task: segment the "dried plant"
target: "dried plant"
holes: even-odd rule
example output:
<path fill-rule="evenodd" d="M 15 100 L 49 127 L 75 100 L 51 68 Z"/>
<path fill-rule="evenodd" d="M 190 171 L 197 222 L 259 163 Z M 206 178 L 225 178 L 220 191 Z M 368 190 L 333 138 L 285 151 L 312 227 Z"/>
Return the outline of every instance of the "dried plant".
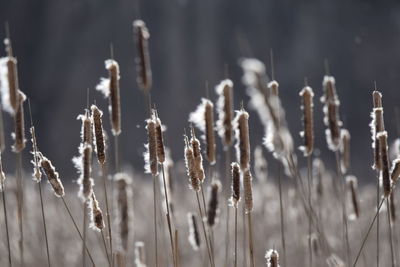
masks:
<path fill-rule="evenodd" d="M 188 239 L 191 246 L 192 246 L 193 250 L 197 251 L 199 248 L 201 244 L 197 221 L 196 216 L 192 213 L 188 213 L 187 215 L 189 227 L 189 235 Z"/>
<path fill-rule="evenodd" d="M 137 77 L 137 82 L 140 88 L 144 91 L 149 91 L 151 87 L 152 83 L 152 75 L 150 63 L 149 51 L 148 44 L 148 40 L 150 36 L 149 32 L 145 24 L 142 20 L 137 20 L 133 22 L 134 33 L 136 38 L 137 54 L 135 61 L 136 61 Z"/>
<path fill-rule="evenodd" d="M 388 152 L 387 139 L 387 133 L 388 132 L 384 131 L 383 132 L 379 132 L 377 135 L 377 139 L 379 140 L 380 152 L 380 161 L 382 165 L 382 169 L 381 174 L 382 182 L 384 193 L 385 198 L 387 198 L 391 192 L 391 184 L 389 168 Z"/>
<path fill-rule="evenodd" d="M 103 218 L 103 214 L 99 206 L 99 204 L 97 200 L 93 191 L 92 190 L 90 197 L 90 201 L 88 204 L 88 205 L 90 209 L 90 215 L 91 221 L 90 228 L 91 228 L 97 231 L 101 231 L 103 230 L 105 226 Z"/>
<path fill-rule="evenodd" d="M 313 119 L 313 98 L 314 94 L 312 88 L 308 86 L 305 86 L 300 93 L 302 100 L 302 105 L 301 107 L 303 111 L 303 126 L 304 130 L 300 134 L 304 139 L 304 146 L 299 147 L 303 152 L 304 156 L 308 156 L 312 154 L 314 145 Z"/>
<path fill-rule="evenodd" d="M 340 147 L 341 159 L 341 168 L 343 173 L 347 173 L 350 168 L 350 134 L 348 130 L 346 129 L 342 129 L 341 132 L 341 143 Z"/>
<path fill-rule="evenodd" d="M 234 120 L 234 126 L 236 139 L 237 141 L 235 146 L 236 150 L 236 156 L 242 170 L 245 170 L 249 168 L 250 158 L 250 149 L 249 134 L 249 130 L 248 123 L 249 115 L 244 109 L 240 109 L 242 110 L 236 111 L 236 116 Z"/>
<path fill-rule="evenodd" d="M 233 131 L 232 127 L 233 111 L 233 81 L 227 79 L 220 82 L 215 88 L 215 90 L 218 95 L 217 107 L 218 119 L 216 123 L 218 131 L 219 136 L 220 136 L 225 147 L 231 145 L 232 141 Z"/>
<path fill-rule="evenodd" d="M 97 159 L 100 165 L 104 165 L 106 161 L 105 144 L 105 139 L 103 129 L 102 117 L 103 113 L 102 112 L 96 105 L 92 105 L 91 108 L 92 113 L 91 115 L 91 119 L 93 126 L 93 134 L 94 138 L 95 152 L 97 155 Z"/>
<path fill-rule="evenodd" d="M 207 213 L 207 223 L 210 228 L 214 227 L 215 225 L 218 221 L 219 208 L 218 207 L 219 202 L 218 197 L 219 193 L 221 190 L 221 184 L 218 180 L 214 180 L 216 181 L 213 181 L 210 187 L 210 196 L 208 204 Z"/>
<path fill-rule="evenodd" d="M 241 198 L 240 195 L 240 167 L 238 163 L 234 162 L 231 165 L 232 184 L 231 185 L 232 192 L 230 200 L 231 205 L 236 208 L 237 208 Z"/>
<path fill-rule="evenodd" d="M 53 189 L 54 193 L 57 197 L 63 197 L 65 194 L 63 185 L 60 179 L 59 180 L 59 175 L 55 168 L 52 164 L 50 160 L 49 160 L 44 156 L 42 156 L 40 161 L 40 165 L 48 179 L 48 181 L 51 185 Z"/>
<path fill-rule="evenodd" d="M 151 173 L 155 177 L 158 173 L 158 169 L 157 148 L 157 139 L 156 124 L 157 122 L 155 117 L 154 110 L 150 118 L 146 120 L 147 125 L 146 126 L 148 141 L 149 142 L 145 145 L 146 151 L 144 154 L 145 164 L 145 172 L 147 173 Z"/>
<path fill-rule="evenodd" d="M 198 175 L 198 174 L 195 169 L 195 161 L 193 149 L 186 135 L 185 137 L 185 146 L 184 151 L 186 168 L 187 174 L 189 178 L 189 182 L 190 188 L 197 192 L 200 191 L 200 181 Z"/>
<path fill-rule="evenodd" d="M 350 191 L 352 205 L 353 207 L 353 212 L 354 212 L 352 216 L 349 217 L 352 219 L 358 219 L 360 216 L 360 209 L 358 195 L 357 189 L 358 185 L 358 181 L 356 177 L 353 175 L 350 175 L 346 176 L 346 182 Z"/>

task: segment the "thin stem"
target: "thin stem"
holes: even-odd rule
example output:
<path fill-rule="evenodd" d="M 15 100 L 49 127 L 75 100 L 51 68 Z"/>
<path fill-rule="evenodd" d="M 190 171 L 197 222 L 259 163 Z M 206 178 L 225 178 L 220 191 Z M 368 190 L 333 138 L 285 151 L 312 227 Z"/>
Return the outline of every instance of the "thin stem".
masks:
<path fill-rule="evenodd" d="M 84 201 L 83 204 L 83 235 L 82 252 L 82 263 L 83 267 L 87 266 L 86 265 L 86 251 L 85 249 L 86 239 L 87 229 L 86 231 L 87 219 L 87 211 L 86 204 L 87 206 L 87 201 Z"/>
<path fill-rule="evenodd" d="M 72 214 L 63 196 L 61 198 L 66 209 L 73 223 L 75 228 L 79 235 L 82 241 L 83 241 L 83 237 L 76 223 L 75 219 L 74 219 Z M 85 243 L 85 248 L 91 261 L 94 267 L 95 266 L 96 266 L 90 252 L 89 251 Z"/>
<path fill-rule="evenodd" d="M 285 233 L 285 227 L 284 212 L 283 205 L 282 186 L 281 167 L 282 167 L 280 162 L 278 160 L 278 180 L 279 194 L 280 214 L 280 218 L 281 238 L 283 255 L 283 266 L 287 266 L 286 263 L 286 252 Z"/>
<path fill-rule="evenodd" d="M 154 216 L 153 214 L 154 222 L 154 229 L 155 247 L 155 253 L 156 267 L 160 266 L 159 265 L 158 260 L 158 242 L 157 223 L 157 217 L 156 198 L 156 177 L 157 176 L 153 175 L 153 208 Z"/>
<path fill-rule="evenodd" d="M 234 267 L 237 267 L 237 216 L 238 218 L 237 213 L 237 209 L 239 208 L 235 207 L 235 227 L 234 225 L 235 229 L 235 245 L 234 260 Z"/>
<path fill-rule="evenodd" d="M 230 244 L 230 234 L 229 236 L 230 231 L 229 229 L 230 223 L 229 225 L 230 217 L 230 208 L 228 204 L 226 204 L 226 210 L 227 214 L 226 219 L 226 227 L 225 246 L 225 265 L 223 266 L 227 267 L 228 263 L 228 255 Z M 229 145 L 224 147 L 225 157 L 225 182 L 227 186 L 229 184 L 230 170 L 230 149 Z M 229 190 L 226 190 L 226 199 L 230 198 L 229 197 Z M 229 188 L 228 186 L 225 188 Z"/>
<path fill-rule="evenodd" d="M 386 198 L 387 213 L 388 221 L 389 234 L 389 238 L 391 253 L 391 259 L 392 267 L 395 267 L 396 265 L 394 254 L 394 250 L 392 234 L 391 216 L 390 213 L 389 198 Z"/>
<path fill-rule="evenodd" d="M 380 216 L 378 213 L 377 218 L 377 225 L 376 229 L 377 237 L 376 250 L 377 248 L 376 261 L 377 267 L 379 267 L 380 255 L 380 222 L 379 218 Z M 377 171 L 377 180 L 376 203 L 377 209 L 378 209 L 380 197 L 380 182 L 379 171 Z"/>
<path fill-rule="evenodd" d="M 105 251 L 106 256 L 110 267 L 111 266 L 112 266 L 109 255 L 107 249 L 107 245 L 105 239 L 103 230 L 101 230 L 101 234 L 102 238 Z"/>
<path fill-rule="evenodd" d="M 243 204 L 242 206 L 242 223 L 243 241 L 243 250 L 242 248 L 243 254 L 243 266 L 247 266 L 247 254 L 246 243 L 247 239 L 246 230 L 245 209 Z"/>
<path fill-rule="evenodd" d="M 115 164 L 115 171 L 116 173 L 119 172 L 119 142 L 118 142 L 119 140 L 118 135 L 115 135 L 114 138 L 114 148 Z"/>
<path fill-rule="evenodd" d="M 102 173 L 103 187 L 105 200 L 106 206 L 106 213 L 108 230 L 109 238 L 110 253 L 111 257 L 113 260 L 113 256 L 112 233 L 112 229 L 110 215 L 110 210 L 109 206 L 107 189 L 106 180 L 106 168 L 105 164 L 102 164 L 101 167 Z M 114 266 L 114 261 L 112 260 L 111 263 L 112 266 Z"/>
<path fill-rule="evenodd" d="M 207 237 L 206 230 L 204 222 L 203 215 L 201 208 L 199 196 L 198 192 L 196 190 L 196 195 L 199 211 L 200 216 L 200 220 L 202 224 L 203 231 L 205 240 L 207 246 L 207 250 L 211 266 L 214 266 L 213 260 L 212 260 L 210 248 L 209 243 L 209 241 Z"/>
<path fill-rule="evenodd" d="M 253 240 L 253 233 L 251 216 L 251 212 L 248 212 L 248 221 L 249 239 L 249 247 L 250 257 L 251 267 L 255 267 L 254 247 Z"/>
<path fill-rule="evenodd" d="M 311 156 L 310 154 L 307 158 L 307 164 L 308 182 L 308 197 L 309 205 L 311 208 L 312 204 L 312 198 L 311 193 L 312 195 L 311 188 L 312 173 L 311 168 Z M 308 238 L 309 256 L 309 266 L 312 267 L 312 256 L 313 258 L 312 251 L 311 237 L 312 233 L 312 219 L 310 215 L 309 218 L 309 234 Z"/>
<path fill-rule="evenodd" d="M 21 153 L 19 152 L 17 153 L 16 154 L 16 166 L 17 188 L 18 210 L 18 221 L 19 225 L 20 237 L 18 244 L 19 244 L 19 250 L 20 254 L 21 266 L 24 266 L 24 249 L 23 242 L 24 238 L 23 223 L 23 191 L 22 168 L 22 164 Z"/>
<path fill-rule="evenodd" d="M 6 189 L 5 188 L 5 184 L 3 180 L 2 185 L 2 189 L 3 189 L 2 193 L 3 203 L 3 207 L 5 222 L 6 229 L 7 243 L 8 252 L 9 266 L 12 267 L 11 251 L 10 246 L 9 230 L 8 225 L 7 209 L 5 193 Z"/>
<path fill-rule="evenodd" d="M 41 183 L 39 180 L 38 185 L 40 198 L 41 204 L 41 209 L 43 222 L 45 238 L 46 248 L 47 257 L 48 265 L 49 267 L 51 266 L 50 259 L 49 247 L 48 243 L 47 228 L 45 216 L 43 201 L 42 192 Z"/>
<path fill-rule="evenodd" d="M 168 227 L 170 238 L 171 247 L 173 263 L 175 267 L 176 267 L 176 260 L 174 250 L 174 246 L 172 229 L 171 222 L 169 206 L 168 192 L 166 186 L 165 173 L 164 169 L 164 165 L 165 164 L 161 163 L 161 167 L 163 180 L 163 184 L 165 197 L 166 213 Z"/>

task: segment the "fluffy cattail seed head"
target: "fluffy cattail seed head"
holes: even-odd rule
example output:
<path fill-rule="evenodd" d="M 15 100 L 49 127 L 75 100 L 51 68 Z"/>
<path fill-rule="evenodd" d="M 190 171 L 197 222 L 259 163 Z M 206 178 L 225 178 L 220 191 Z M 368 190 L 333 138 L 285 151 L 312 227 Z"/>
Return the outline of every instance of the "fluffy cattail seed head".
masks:
<path fill-rule="evenodd" d="M 391 183 L 389 169 L 388 149 L 387 142 L 387 133 L 388 132 L 384 131 L 377 134 L 377 138 L 379 142 L 380 150 L 380 160 L 382 165 L 382 169 L 381 174 L 383 186 L 384 194 L 385 197 L 388 197 L 391 192 Z"/>
<path fill-rule="evenodd" d="M 59 180 L 59 175 L 56 171 L 50 160 L 49 160 L 44 156 L 42 156 L 40 161 L 40 165 L 48 179 L 48 181 L 51 185 L 56 196 L 58 197 L 62 197 L 65 195 L 64 190 L 64 188 L 60 179 Z"/>
<path fill-rule="evenodd" d="M 234 162 L 231 165 L 232 185 L 231 184 L 232 195 L 230 201 L 231 205 L 236 208 L 238 207 L 238 203 L 240 202 L 240 167 L 238 163 Z"/>
<path fill-rule="evenodd" d="M 39 163 L 40 159 L 40 153 L 38 150 L 36 138 L 35 129 L 33 125 L 30 129 L 31 135 L 31 139 L 33 151 L 32 150 L 33 160 L 30 162 L 34 165 L 33 172 L 33 177 L 36 182 L 40 182 L 41 181 L 42 173 L 40 169 Z"/>
<path fill-rule="evenodd" d="M 308 156 L 312 154 L 313 150 L 314 141 L 313 126 L 313 98 L 314 94 L 312 88 L 308 86 L 305 86 L 300 93 L 302 100 L 303 120 L 303 124 L 304 130 L 300 133 L 301 135 L 304 139 L 304 146 L 300 147 L 300 148 L 303 152 L 304 156 Z"/>
<path fill-rule="evenodd" d="M 221 183 L 217 180 L 212 182 L 210 189 L 210 198 L 208 203 L 207 214 L 207 223 L 209 227 L 213 227 L 216 223 L 218 220 L 218 215 L 219 211 L 218 206 L 218 195 L 221 189 Z"/>
<path fill-rule="evenodd" d="M 22 92 L 18 90 L 18 107 L 15 114 L 14 113 L 15 132 L 13 135 L 15 142 L 12 148 L 14 153 L 18 153 L 22 151 L 25 147 L 25 125 L 24 114 L 23 103 L 26 99 L 26 97 Z"/>
<path fill-rule="evenodd" d="M 82 143 L 79 148 L 80 156 L 73 158 L 73 161 L 80 174 L 80 176 L 77 182 L 80 187 L 78 195 L 83 201 L 87 201 L 92 195 L 93 180 L 91 177 L 92 173 L 92 146 L 86 143 Z"/>
<path fill-rule="evenodd" d="M 81 131 L 81 142 L 84 143 L 92 144 L 92 137 L 93 131 L 92 126 L 92 122 L 89 115 L 89 110 L 85 110 L 85 114 L 82 114 L 78 115 L 77 119 L 80 120 L 81 120 L 82 124 Z"/>
<path fill-rule="evenodd" d="M 144 91 L 149 91 L 151 87 L 152 83 L 152 74 L 151 69 L 149 52 L 148 45 L 148 40 L 150 36 L 149 32 L 145 24 L 142 20 L 135 20 L 133 23 L 134 33 L 136 37 L 137 53 L 136 59 L 137 79 L 138 86 Z"/>
<path fill-rule="evenodd" d="M 2 103 L 4 110 L 13 115 L 17 111 L 19 103 L 18 102 L 18 95 L 19 85 L 17 67 L 17 59 L 10 54 L 6 57 L 0 58 L 0 86 L 2 98 Z M 11 51 L 10 40 L 5 38 L 4 42 L 6 46 L 6 50 Z"/>
<path fill-rule="evenodd" d="M 198 178 L 198 174 L 195 169 L 195 161 L 193 149 L 191 145 L 189 143 L 187 136 L 185 136 L 185 147 L 184 151 L 185 157 L 185 161 L 187 173 L 188 177 L 189 175 L 190 188 L 197 192 L 201 191 L 200 190 L 200 182 Z"/>
<path fill-rule="evenodd" d="M 146 148 L 146 152 L 144 153 L 145 161 L 145 169 L 146 173 L 150 173 L 155 176 L 158 174 L 157 148 L 157 140 L 156 125 L 156 121 L 153 113 L 150 119 L 146 120 L 147 126 L 146 124 L 146 128 L 148 136 L 148 142 L 145 146 Z"/>
<path fill-rule="evenodd" d="M 92 229 L 99 231 L 103 230 L 105 226 L 103 218 L 103 215 L 98 202 L 93 191 L 92 191 L 90 195 L 90 200 L 89 204 L 91 221 L 90 226 Z"/>
<path fill-rule="evenodd" d="M 277 251 L 273 249 L 271 249 L 266 252 L 265 257 L 267 261 L 267 267 L 279 267 L 279 255 Z"/>
<path fill-rule="evenodd" d="M 94 136 L 95 151 L 97 155 L 98 162 L 102 165 L 104 165 L 106 161 L 105 146 L 105 140 L 103 131 L 102 118 L 103 113 L 102 112 L 96 105 L 92 105 L 91 107 L 92 115 L 91 113 L 91 118 L 93 126 Z"/>
<path fill-rule="evenodd" d="M 189 227 L 189 235 L 188 239 L 193 249 L 193 250 L 197 251 L 199 248 L 201 243 L 200 238 L 196 216 L 192 213 L 188 213 L 187 215 Z"/>
<path fill-rule="evenodd" d="M 193 164 L 194 172 L 196 172 L 197 178 L 201 183 L 203 183 L 205 178 L 205 175 L 203 165 L 203 159 L 202 157 L 200 143 L 198 139 L 196 138 L 195 133 L 193 128 L 192 127 L 191 134 L 191 138 L 190 142 L 193 150 L 193 154 L 194 158 Z"/>
<path fill-rule="evenodd" d="M 233 83 L 230 79 L 226 79 L 216 86 L 215 90 L 218 95 L 217 107 L 218 115 L 218 119 L 216 123 L 219 135 L 222 139 L 222 141 L 225 147 L 230 146 L 232 142 L 233 128 L 232 130 L 233 107 Z"/>
<path fill-rule="evenodd" d="M 392 164 L 391 177 L 392 183 L 396 183 L 400 176 L 400 158 L 396 158 L 398 159 L 393 160 Z"/>
<path fill-rule="evenodd" d="M 380 145 L 377 139 L 377 133 L 384 131 L 384 129 L 383 108 L 381 107 L 379 108 L 374 108 L 372 114 L 371 113 L 372 120 L 370 125 L 371 129 L 372 137 L 373 143 L 372 141 L 372 146 L 374 150 L 374 162 L 373 169 L 378 170 L 382 170 L 382 168 L 380 160 Z"/>
<path fill-rule="evenodd" d="M 166 158 L 165 155 L 165 150 L 163 136 L 163 125 L 161 124 L 161 120 L 160 120 L 157 115 L 156 122 L 156 136 L 157 150 L 157 154 L 158 162 L 163 163 L 164 163 Z"/>
<path fill-rule="evenodd" d="M 252 177 L 251 173 L 249 169 L 246 169 L 243 173 L 243 184 L 244 194 L 245 208 L 246 214 L 252 212 L 253 208 L 253 200 Z"/>
<path fill-rule="evenodd" d="M 236 116 L 234 120 L 234 124 L 236 135 L 237 142 L 236 145 L 236 156 L 242 170 L 245 170 L 249 168 L 250 158 L 250 150 L 249 131 L 248 124 L 249 114 L 243 109 L 239 110 L 241 111 L 236 111 Z"/>
<path fill-rule="evenodd" d="M 341 166 L 343 173 L 347 173 L 347 172 L 350 168 L 350 134 L 348 130 L 346 129 L 342 129 L 341 132 L 341 143 L 340 147 L 341 159 Z"/>

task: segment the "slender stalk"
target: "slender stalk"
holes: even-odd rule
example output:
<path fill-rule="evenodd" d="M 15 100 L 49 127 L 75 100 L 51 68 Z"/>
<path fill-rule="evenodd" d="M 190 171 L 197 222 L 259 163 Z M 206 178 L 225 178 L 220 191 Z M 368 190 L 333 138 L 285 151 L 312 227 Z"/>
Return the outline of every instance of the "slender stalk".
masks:
<path fill-rule="evenodd" d="M 389 197 L 387 198 L 386 199 L 387 213 L 388 219 L 389 237 L 390 246 L 391 252 L 391 259 L 392 267 L 395 267 L 396 265 L 394 249 L 393 243 L 392 232 L 391 216 L 390 214 Z"/>
<path fill-rule="evenodd" d="M 199 210 L 200 218 L 200 222 L 201 220 L 204 236 L 207 247 L 207 250 L 211 266 L 214 266 L 213 260 L 212 260 L 210 247 L 209 240 L 208 240 L 205 226 L 203 218 L 203 213 L 201 209 L 200 201 L 198 192 L 196 192 L 197 201 Z"/>
<path fill-rule="evenodd" d="M 168 192 L 167 192 L 165 176 L 164 165 L 165 164 L 161 163 L 161 167 L 163 180 L 163 184 L 165 197 L 166 213 L 168 227 L 170 238 L 171 247 L 173 263 L 175 267 L 176 267 L 176 260 L 174 250 L 174 246 L 172 229 L 171 222 L 169 206 Z"/>
<path fill-rule="evenodd" d="M 251 212 L 250 212 L 246 215 L 248 215 L 248 221 L 249 239 L 249 247 L 250 257 L 251 267 L 255 267 L 254 247 L 253 236 L 252 221 Z"/>
<path fill-rule="evenodd" d="M 376 254 L 376 261 L 377 267 L 379 267 L 380 255 L 380 222 L 379 218 L 380 216 L 378 212 L 377 218 L 376 235 L 377 233 L 376 246 L 377 251 Z M 380 197 L 380 184 L 379 171 L 377 171 L 377 180 L 376 203 L 377 209 L 378 209 Z"/>
<path fill-rule="evenodd" d="M 234 267 L 237 267 L 237 216 L 238 218 L 237 209 L 239 208 L 235 207 L 235 227 L 234 225 L 235 229 L 235 245 L 234 260 Z"/>
<path fill-rule="evenodd" d="M 63 196 L 61 196 L 61 198 L 66 209 L 73 223 L 75 228 L 79 235 L 82 241 L 83 241 L 83 237 L 76 223 L 75 219 L 74 219 L 72 214 Z M 96 266 L 90 252 L 85 243 L 85 248 L 88 255 L 94 267 L 95 266 Z"/>
<path fill-rule="evenodd" d="M 41 207 L 42 216 L 44 229 L 45 238 L 46 248 L 47 258 L 48 266 L 50 267 L 51 266 L 50 257 L 48 241 L 47 231 L 47 227 L 46 222 L 44 209 L 42 193 L 41 182 L 38 182 L 39 194 L 40 195 Z"/>
<path fill-rule="evenodd" d="M 109 238 L 110 254 L 112 259 L 111 263 L 113 263 L 110 265 L 114 266 L 113 254 L 112 235 L 112 229 L 110 215 L 110 210 L 109 206 L 107 189 L 106 178 L 106 168 L 105 164 L 102 164 L 101 167 L 102 173 L 103 187 L 105 200 L 106 206 L 106 213 L 108 230 Z"/>
<path fill-rule="evenodd" d="M 156 267 L 160 266 L 159 265 L 158 260 L 158 242 L 157 223 L 157 218 L 156 195 L 156 177 L 157 176 L 153 175 L 153 208 L 154 216 L 153 214 L 154 222 L 154 229 L 155 247 L 155 253 Z"/>
<path fill-rule="evenodd" d="M 225 257 L 224 266 L 227 267 L 228 263 L 228 253 L 230 245 L 230 234 L 229 236 L 230 231 L 229 227 L 230 215 L 230 208 L 228 202 L 226 205 L 226 226 L 225 247 Z M 226 176 L 225 182 L 227 186 L 229 184 L 230 168 L 230 148 L 231 147 L 227 146 L 224 148 L 225 156 L 225 178 Z M 229 197 L 229 190 L 225 190 L 226 194 L 226 199 L 230 198 Z M 229 188 L 228 186 L 225 188 Z"/>
<path fill-rule="evenodd" d="M 176 266 L 178 267 L 179 265 L 179 260 L 178 262 L 179 257 L 179 253 L 178 238 L 178 231 L 179 230 L 175 229 L 175 252 Z"/>
<path fill-rule="evenodd" d="M 285 233 L 285 227 L 284 212 L 283 205 L 282 186 L 281 167 L 281 162 L 277 161 L 278 167 L 278 180 L 279 194 L 280 214 L 280 221 L 281 235 L 281 239 L 283 255 L 283 266 L 287 266 L 286 263 L 286 252 Z"/>
<path fill-rule="evenodd" d="M 312 173 L 311 166 L 311 156 L 310 154 L 307 158 L 307 164 L 308 182 L 308 199 L 309 205 L 311 208 L 312 204 L 312 198 L 311 193 L 312 195 L 311 188 Z M 308 238 L 309 256 L 309 266 L 312 267 L 312 257 L 313 259 L 312 250 L 311 238 L 312 232 L 312 219 L 310 215 L 309 218 L 309 234 Z"/>
<path fill-rule="evenodd" d="M 3 207 L 5 223 L 6 231 L 7 242 L 8 254 L 9 266 L 12 267 L 11 251 L 10 246 L 9 230 L 8 225 L 7 209 L 5 193 L 6 189 L 5 188 L 5 184 L 3 180 L 2 185 L 3 192 L 2 193 L 3 203 Z"/>
<path fill-rule="evenodd" d="M 87 209 L 86 207 L 87 203 L 88 202 L 84 201 L 83 206 L 83 236 L 82 253 L 82 266 L 85 267 L 86 267 L 86 252 L 85 248 L 86 240 L 86 236 L 87 232 L 86 228 L 87 224 Z"/>
<path fill-rule="evenodd" d="M 16 166 L 17 188 L 18 210 L 18 219 L 20 235 L 20 238 L 18 242 L 19 246 L 20 258 L 22 267 L 24 266 L 24 247 L 23 245 L 24 241 L 23 220 L 23 190 L 22 169 L 22 164 L 21 153 L 19 152 L 17 153 L 16 154 Z"/>
<path fill-rule="evenodd" d="M 246 245 L 247 241 L 246 228 L 245 211 L 244 205 L 242 205 L 242 223 L 243 241 L 243 260 L 243 266 L 247 266 L 247 252 Z"/>
<path fill-rule="evenodd" d="M 106 256 L 107 258 L 107 260 L 109 264 L 109 266 L 112 266 L 108 252 L 107 247 L 107 245 L 105 239 L 103 230 L 101 230 L 101 234 L 104 247 Z"/>

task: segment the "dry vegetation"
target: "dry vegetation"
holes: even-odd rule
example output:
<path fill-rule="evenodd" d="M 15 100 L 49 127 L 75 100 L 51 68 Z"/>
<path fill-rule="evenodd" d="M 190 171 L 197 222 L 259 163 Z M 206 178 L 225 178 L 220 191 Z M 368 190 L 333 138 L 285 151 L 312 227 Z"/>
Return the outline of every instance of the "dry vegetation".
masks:
<path fill-rule="evenodd" d="M 399 243 L 394 190 L 400 174 L 400 141 L 395 139 L 389 151 L 390 135 L 385 131 L 381 93 L 375 88 L 372 98 L 371 124 L 373 164 L 377 176 L 376 185 L 357 188 L 357 178 L 351 174 L 350 155 L 350 133 L 344 128 L 340 119 L 340 103 L 333 76 L 327 70 L 322 83 L 322 110 L 314 108 L 314 91 L 308 84 L 299 85 L 299 109 L 302 115 L 292 114 L 303 121 L 303 145 L 294 144 L 279 95 L 279 83 L 269 79 L 263 63 L 255 59 L 241 59 L 239 63 L 243 70 L 243 83 L 250 99 L 249 103 L 234 108 L 232 80 L 226 79 L 215 87 L 216 99 L 215 111 L 212 97 L 203 98 L 195 111 L 188 115 L 187 127 L 182 134 L 182 149 L 173 153 L 184 157 L 174 164 L 163 136 L 164 127 L 150 97 L 152 77 L 148 47 L 149 33 L 144 21 L 135 21 L 133 25 L 136 42 L 137 82 L 147 101 L 145 124 L 148 137 L 144 156 L 145 172 L 119 167 L 125 160 L 119 158 L 118 138 L 122 130 L 119 79 L 119 66 L 111 51 L 111 59 L 104 61 L 109 78 L 102 78 L 96 88 L 108 99 L 111 130 L 104 128 L 102 119 L 103 113 L 96 105 L 87 106 L 78 118 L 82 121 L 81 136 L 77 157 L 72 160 L 79 172 L 78 186 L 62 186 L 63 177 L 41 151 L 35 137 L 46 130 L 33 127 L 34 119 L 30 118 L 30 138 L 25 137 L 24 102 L 26 98 L 18 86 L 17 61 L 13 54 L 10 37 L 5 38 L 7 56 L 0 59 L 2 108 L 15 123 L 13 151 L 16 155 L 16 175 L 5 174 L 0 163 L 0 186 L 2 206 L 0 220 L 0 266 L 213 266 L 332 266 L 397 266 Z M 328 146 L 336 163 L 336 170 L 325 169 L 324 160 L 314 153 L 314 135 L 325 135 Z M 260 120 L 265 130 L 264 146 L 252 147 L 250 115 Z M 325 133 L 314 132 L 313 112 L 324 112 Z M 21 153 L 31 153 L 33 168 L 31 172 L 21 168 Z M 274 160 L 267 164 L 265 153 L 272 153 Z M 107 141 L 106 132 L 111 132 L 115 139 Z M 8 146 L 1 138 L 1 151 Z M 306 160 L 297 160 L 298 150 Z M 111 161 L 116 168 L 108 168 Z M 297 162 L 307 162 L 303 167 Z M 26 148 L 26 139 L 31 140 Z"/>

